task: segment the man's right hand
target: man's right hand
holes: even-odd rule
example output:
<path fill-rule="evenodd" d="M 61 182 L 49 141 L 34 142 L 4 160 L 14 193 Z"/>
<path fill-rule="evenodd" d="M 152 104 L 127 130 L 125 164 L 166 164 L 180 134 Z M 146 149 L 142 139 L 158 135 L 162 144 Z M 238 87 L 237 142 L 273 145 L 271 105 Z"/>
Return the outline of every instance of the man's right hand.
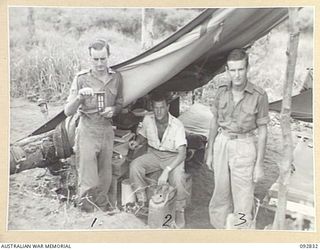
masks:
<path fill-rule="evenodd" d="M 138 144 L 139 145 L 137 141 L 133 140 L 128 142 L 130 143 L 128 145 L 130 150 L 134 150 L 137 146 L 138 148 Z"/>
<path fill-rule="evenodd" d="M 84 99 L 90 97 L 94 95 L 94 93 L 93 89 L 89 87 L 84 87 L 86 88 L 83 88 L 78 91 L 78 96 L 79 94 L 80 99 Z"/>

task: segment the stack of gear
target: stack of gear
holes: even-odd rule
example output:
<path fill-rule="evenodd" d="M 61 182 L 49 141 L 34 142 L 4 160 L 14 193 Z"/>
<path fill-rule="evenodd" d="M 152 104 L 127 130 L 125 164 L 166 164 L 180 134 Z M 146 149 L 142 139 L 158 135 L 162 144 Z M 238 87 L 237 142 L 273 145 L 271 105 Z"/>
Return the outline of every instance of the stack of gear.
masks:
<path fill-rule="evenodd" d="M 191 107 L 178 117 L 178 118 L 183 124 L 185 128 L 187 134 L 196 134 L 204 136 L 204 137 L 208 138 L 209 134 L 210 127 L 210 123 L 213 117 L 213 115 L 209 107 L 199 103 L 194 103 Z"/>
<path fill-rule="evenodd" d="M 30 169 L 37 167 L 42 168 L 47 167 L 50 171 L 56 168 L 60 168 L 60 164 L 56 155 L 55 149 L 54 145 L 50 136 L 36 136 L 38 137 L 30 138 L 28 137 L 21 140 L 13 145 L 10 145 L 10 174 L 18 173 L 25 170 Z"/>
<path fill-rule="evenodd" d="M 207 142 L 207 138 L 205 136 L 196 134 L 187 134 L 186 137 L 188 146 L 187 147 L 187 156 L 185 162 L 185 172 L 188 173 L 192 173 L 192 169 L 197 169 L 201 167 L 204 162 L 205 148 Z"/>
<path fill-rule="evenodd" d="M 192 168 L 199 168 L 203 164 L 205 151 L 205 146 L 209 135 L 210 125 L 211 119 L 214 117 L 209 107 L 199 103 L 193 105 L 186 111 L 181 115 L 177 118 L 183 123 L 187 134 L 186 136 L 188 145 L 187 150 L 187 158 L 185 164 L 185 172 L 190 173 Z"/>

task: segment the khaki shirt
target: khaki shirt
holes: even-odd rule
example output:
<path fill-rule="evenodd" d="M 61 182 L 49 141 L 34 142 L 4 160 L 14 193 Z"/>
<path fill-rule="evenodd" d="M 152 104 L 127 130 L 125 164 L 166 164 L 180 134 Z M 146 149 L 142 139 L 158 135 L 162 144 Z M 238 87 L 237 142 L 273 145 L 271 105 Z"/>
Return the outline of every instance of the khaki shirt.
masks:
<path fill-rule="evenodd" d="M 149 146 L 160 151 L 178 152 L 178 149 L 180 146 L 187 145 L 185 130 L 183 125 L 181 121 L 174 117 L 170 113 L 169 116 L 168 125 L 165 131 L 161 141 L 160 141 L 158 136 L 158 132 L 155 119 L 154 114 L 146 115 L 142 123 L 142 127 L 139 132 L 139 134 L 146 138 Z"/>
<path fill-rule="evenodd" d="M 115 111 L 117 114 L 121 110 L 123 103 L 123 95 L 122 90 L 123 86 L 121 74 L 117 72 L 112 71 L 108 72 L 111 73 L 111 77 L 106 83 L 97 78 L 92 74 L 91 70 L 86 70 L 77 74 L 73 81 L 70 89 L 70 93 L 67 102 L 68 102 L 76 98 L 79 90 L 83 88 L 88 87 L 92 88 L 94 92 L 104 92 L 105 102 L 105 107 L 115 106 Z M 85 115 L 89 118 L 102 121 L 107 118 L 104 118 L 98 114 L 97 103 L 97 99 L 96 95 L 91 97 L 84 100 L 81 104 L 79 108 L 80 113 Z"/>
<path fill-rule="evenodd" d="M 214 115 L 217 119 L 218 126 L 229 132 L 238 133 L 246 133 L 251 131 L 255 129 L 259 126 L 267 124 L 269 121 L 269 113 L 268 115 L 269 107 L 268 96 L 264 90 L 248 81 L 246 86 L 244 90 L 244 95 L 242 99 L 235 105 L 233 99 L 231 87 L 231 83 L 222 83 L 219 87 L 216 96 L 214 100 L 213 111 Z"/>

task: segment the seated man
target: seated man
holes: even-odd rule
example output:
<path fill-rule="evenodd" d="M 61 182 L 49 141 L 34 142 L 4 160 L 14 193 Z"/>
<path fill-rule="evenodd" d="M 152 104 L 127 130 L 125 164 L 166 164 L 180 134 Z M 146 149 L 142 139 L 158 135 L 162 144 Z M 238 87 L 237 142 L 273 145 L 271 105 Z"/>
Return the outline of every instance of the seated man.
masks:
<path fill-rule="evenodd" d="M 169 184 L 177 188 L 176 207 L 176 223 L 179 228 L 185 227 L 184 210 L 186 203 L 187 194 L 185 186 L 186 184 L 186 175 L 184 169 L 184 163 L 186 156 L 186 138 L 183 124 L 169 113 L 169 107 L 167 95 L 159 93 L 153 93 L 151 99 L 154 113 L 151 115 L 146 115 L 142 123 L 142 127 L 139 132 L 136 140 L 130 142 L 129 147 L 133 150 L 139 145 L 147 141 L 148 145 L 148 149 L 147 153 L 135 159 L 130 166 L 130 181 L 137 196 L 138 204 L 142 206 L 146 205 L 147 201 L 146 191 L 145 189 L 147 185 L 146 179 L 146 175 L 158 171 L 162 171 L 158 181 L 158 186 L 169 182 Z"/>

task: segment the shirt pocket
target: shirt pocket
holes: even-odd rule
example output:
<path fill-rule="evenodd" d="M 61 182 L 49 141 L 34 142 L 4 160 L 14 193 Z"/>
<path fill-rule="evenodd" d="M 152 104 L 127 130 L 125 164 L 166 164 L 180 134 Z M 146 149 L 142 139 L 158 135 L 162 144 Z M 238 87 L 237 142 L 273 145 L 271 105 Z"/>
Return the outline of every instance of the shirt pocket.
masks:
<path fill-rule="evenodd" d="M 220 119 L 224 119 L 227 115 L 227 100 L 225 99 L 221 99 L 219 100 L 218 109 L 218 115 Z"/>
<path fill-rule="evenodd" d="M 107 101 L 106 102 L 107 106 L 114 106 L 115 104 L 115 102 L 117 94 L 117 89 L 115 85 L 110 85 L 112 86 L 107 86 L 106 89 L 106 97 Z"/>
<path fill-rule="evenodd" d="M 158 148 L 158 135 L 157 135 L 155 130 L 150 126 L 146 129 L 146 137 L 148 140 L 148 144 L 153 147 L 156 148 Z"/>
<path fill-rule="evenodd" d="M 167 137 L 163 146 L 163 148 L 164 146 L 166 150 L 171 151 L 176 151 L 176 147 L 174 137 L 169 137 L 168 139 Z"/>
<path fill-rule="evenodd" d="M 255 105 L 244 103 L 241 108 L 240 119 L 240 127 L 244 129 L 246 132 L 248 131 L 256 128 L 256 121 L 257 109 Z"/>

